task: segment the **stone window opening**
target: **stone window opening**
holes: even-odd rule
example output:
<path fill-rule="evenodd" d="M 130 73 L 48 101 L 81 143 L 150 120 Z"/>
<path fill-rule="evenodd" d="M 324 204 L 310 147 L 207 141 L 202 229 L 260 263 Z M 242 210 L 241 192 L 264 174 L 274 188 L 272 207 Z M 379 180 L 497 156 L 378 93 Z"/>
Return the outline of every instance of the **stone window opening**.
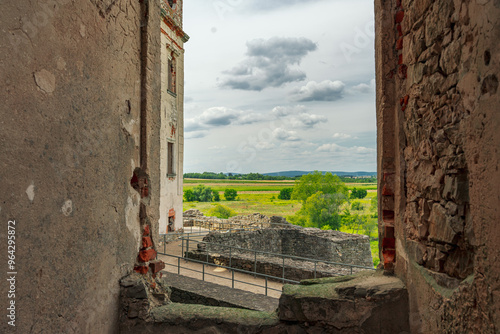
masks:
<path fill-rule="evenodd" d="M 168 2 L 169 6 L 173 9 L 176 9 L 177 0 L 168 0 Z"/>
<path fill-rule="evenodd" d="M 168 75 L 168 89 L 167 87 L 168 92 L 175 96 L 176 96 L 176 60 L 174 56 L 172 54 L 172 56 L 168 61 L 168 70 L 167 68 Z"/>
<path fill-rule="evenodd" d="M 174 166 L 174 143 L 172 142 L 168 142 L 167 149 L 167 177 L 172 177 L 176 176 Z"/>

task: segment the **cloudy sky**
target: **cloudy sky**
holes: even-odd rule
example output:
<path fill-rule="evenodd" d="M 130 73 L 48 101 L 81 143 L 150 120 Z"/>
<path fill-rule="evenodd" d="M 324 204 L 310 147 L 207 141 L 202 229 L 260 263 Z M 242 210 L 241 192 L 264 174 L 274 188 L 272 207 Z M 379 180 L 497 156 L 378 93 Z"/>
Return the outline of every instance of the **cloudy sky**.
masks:
<path fill-rule="evenodd" d="M 185 172 L 270 172 L 296 170 L 376 171 L 376 125 L 375 116 L 373 0 L 185 0 L 184 5 L 184 30 L 192 37 L 185 45 Z"/>

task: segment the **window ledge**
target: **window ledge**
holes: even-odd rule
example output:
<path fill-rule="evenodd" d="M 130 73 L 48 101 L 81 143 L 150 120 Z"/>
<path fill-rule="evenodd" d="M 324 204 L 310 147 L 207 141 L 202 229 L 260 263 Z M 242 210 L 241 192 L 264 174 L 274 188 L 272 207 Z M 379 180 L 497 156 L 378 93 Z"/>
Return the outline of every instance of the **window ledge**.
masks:
<path fill-rule="evenodd" d="M 178 175 L 175 174 L 167 174 L 167 178 L 174 178 Z"/>
<path fill-rule="evenodd" d="M 167 89 L 168 94 L 169 94 L 174 97 L 177 97 L 177 94 L 173 92 L 172 91 Z"/>

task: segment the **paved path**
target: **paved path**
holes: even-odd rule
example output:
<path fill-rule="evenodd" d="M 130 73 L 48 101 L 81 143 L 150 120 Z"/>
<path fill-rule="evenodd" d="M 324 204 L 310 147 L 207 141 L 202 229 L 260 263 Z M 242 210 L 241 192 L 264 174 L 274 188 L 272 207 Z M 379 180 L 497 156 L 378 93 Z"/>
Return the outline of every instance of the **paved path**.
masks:
<path fill-rule="evenodd" d="M 232 287 L 232 272 L 223 268 L 219 268 L 211 265 L 204 265 L 181 259 L 180 264 L 181 268 L 179 273 L 178 268 L 179 261 L 177 258 L 158 254 L 158 258 L 163 261 L 166 265 L 165 271 L 169 273 L 180 274 L 185 276 L 202 280 L 203 276 L 203 268 L 205 271 L 205 281 L 217 284 Z M 234 288 L 260 294 L 266 294 L 266 279 L 250 275 L 234 272 Z M 268 280 L 267 285 L 268 286 L 267 295 L 276 298 L 280 297 L 283 284 L 278 282 Z M 166 254 L 173 255 L 180 257 L 182 253 L 181 244 L 180 240 L 166 244 Z M 190 249 L 196 249 L 197 243 L 190 240 Z M 163 245 L 159 249 L 163 251 Z M 216 277 L 212 275 L 221 276 Z M 241 282 L 246 282 L 246 284 Z"/>

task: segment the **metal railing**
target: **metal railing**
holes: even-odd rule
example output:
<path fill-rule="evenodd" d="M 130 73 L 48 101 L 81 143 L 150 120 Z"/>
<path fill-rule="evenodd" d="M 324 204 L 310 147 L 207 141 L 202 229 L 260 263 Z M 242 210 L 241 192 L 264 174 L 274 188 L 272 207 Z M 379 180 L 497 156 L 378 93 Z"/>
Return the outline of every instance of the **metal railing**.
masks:
<path fill-rule="evenodd" d="M 166 263 L 166 265 L 177 267 L 178 274 L 180 274 L 181 269 L 201 273 L 203 282 L 206 275 L 216 277 L 227 280 L 231 280 L 231 285 L 234 289 L 235 282 L 263 288 L 266 296 L 268 295 L 268 290 L 281 291 L 268 286 L 268 280 L 279 281 L 285 283 L 299 284 L 300 282 L 285 277 L 287 267 L 299 269 L 304 269 L 297 266 L 287 265 L 286 260 L 289 262 L 296 261 L 314 264 L 313 277 L 317 279 L 318 273 L 318 265 L 322 264 L 327 266 L 329 271 L 332 271 L 329 276 L 341 276 L 354 273 L 354 270 L 376 270 L 372 267 L 349 264 L 283 254 L 244 248 L 230 245 L 209 242 L 201 240 L 208 232 L 211 232 L 210 228 L 204 232 L 200 226 L 197 232 L 193 232 L 192 227 L 190 233 L 186 233 L 186 229 L 184 229 L 184 233 L 180 234 L 177 239 L 181 240 L 181 256 L 173 255 L 166 252 L 166 235 L 160 235 L 163 240 L 163 252 L 159 252 L 159 254 L 177 259 L 177 264 Z M 257 272 L 258 254 L 263 257 L 277 259 L 281 259 L 282 272 L 281 276 L 275 276 Z M 229 262 L 228 266 L 209 262 L 210 251 L 207 247 L 213 245 L 220 249 L 227 249 L 229 254 Z M 248 252 L 253 256 L 253 271 L 237 268 L 233 266 L 233 259 L 240 259 L 244 257 L 234 256 L 238 252 L 241 254 Z M 206 257 L 205 261 L 198 260 L 184 256 L 190 251 L 190 244 L 205 244 L 205 249 Z M 246 281 L 237 280 L 233 277 L 235 272 L 263 278 L 265 281 L 264 286 Z M 231 271 L 231 278 L 206 272 L 205 267 L 207 266 L 222 268 Z M 229 228 L 221 233 L 246 232 L 260 229 L 255 226 L 242 226 L 239 228 Z M 202 269 L 198 270 L 181 265 L 181 259 L 202 265 Z M 341 267 L 340 271 L 333 269 Z M 240 226 L 239 224 L 231 224 L 236 225 Z M 215 229 L 220 232 L 221 230 Z"/>

